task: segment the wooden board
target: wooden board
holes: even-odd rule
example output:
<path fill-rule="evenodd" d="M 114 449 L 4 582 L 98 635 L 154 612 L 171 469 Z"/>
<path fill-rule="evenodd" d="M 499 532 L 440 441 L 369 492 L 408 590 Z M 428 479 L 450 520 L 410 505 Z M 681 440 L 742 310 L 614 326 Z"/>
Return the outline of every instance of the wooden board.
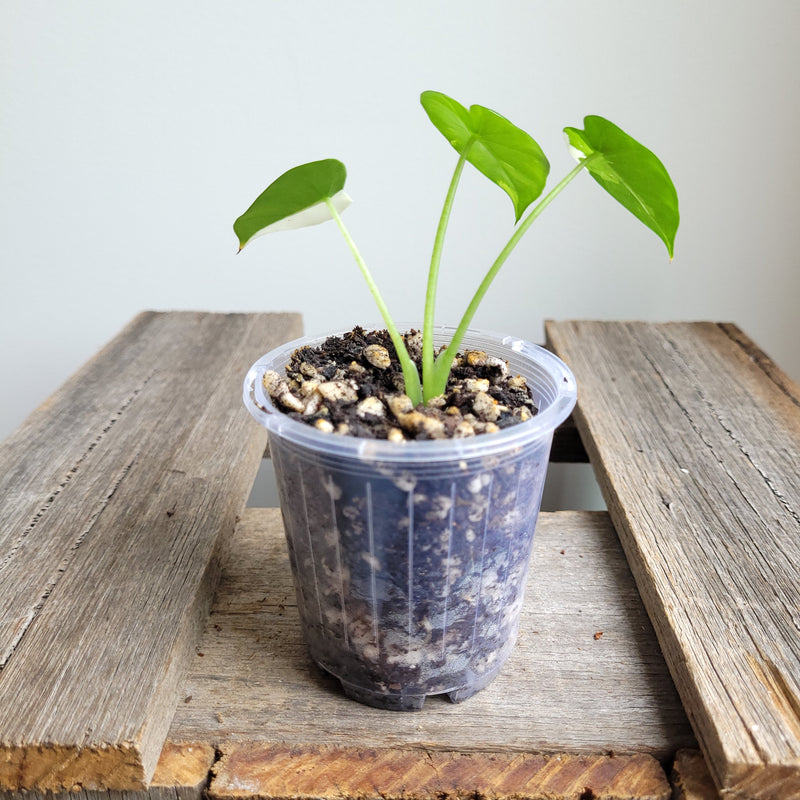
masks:
<path fill-rule="evenodd" d="M 183 673 L 206 615 L 218 570 L 221 545 L 229 538 L 249 492 L 264 449 L 265 436 L 241 406 L 241 385 L 246 369 L 261 353 L 301 332 L 298 315 L 235 315 L 183 312 L 142 314 L 47 401 L 0 448 L 0 788 L 12 790 L 77 788 L 133 789 L 145 787 L 152 775 L 170 723 Z"/>
<path fill-rule="evenodd" d="M 342 748 L 329 746 L 305 747 L 282 745 L 245 745 L 231 747 L 217 765 L 208 793 L 210 800 L 239 800 L 254 798 L 269 800 L 341 800 L 345 798 L 364 800 L 379 797 L 383 800 L 460 800 L 465 798 L 573 800 L 669 800 L 672 790 L 660 765 L 650 756 L 598 756 L 484 753 L 446 753 L 435 751 Z"/>
<path fill-rule="evenodd" d="M 276 509 L 248 509 L 239 525 L 199 651 L 190 670 L 168 737 L 176 741 L 211 741 L 224 753 L 240 742 L 288 743 L 303 746 L 330 744 L 347 748 L 407 748 L 460 752 L 537 752 L 590 754 L 644 754 L 668 759 L 681 747 L 695 742 L 608 517 L 604 512 L 565 512 L 541 514 L 518 644 L 509 663 L 494 683 L 463 704 L 454 705 L 441 698 L 429 698 L 420 713 L 388 713 L 346 700 L 336 682 L 311 665 L 302 640 L 280 516 Z"/>
<path fill-rule="evenodd" d="M 111 791 L 103 789 L 84 789 L 56 793 L 40 790 L 0 791 L 0 800 L 77 800 L 203 800 L 209 783 L 211 771 L 216 760 L 216 751 L 205 743 L 175 743 L 167 742 L 162 751 L 150 784 L 147 789 L 132 791 Z"/>
<path fill-rule="evenodd" d="M 672 673 L 722 796 L 757 798 L 800 797 L 800 389 L 733 326 L 708 323 L 639 323 L 561 322 L 547 324 L 548 343 L 574 370 L 580 390 L 576 421 Z"/>

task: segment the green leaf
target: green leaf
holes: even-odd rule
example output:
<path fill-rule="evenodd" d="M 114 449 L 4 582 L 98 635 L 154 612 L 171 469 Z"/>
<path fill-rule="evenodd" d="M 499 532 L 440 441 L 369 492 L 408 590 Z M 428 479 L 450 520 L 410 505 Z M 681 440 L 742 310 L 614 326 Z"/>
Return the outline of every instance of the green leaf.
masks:
<path fill-rule="evenodd" d="M 495 112 L 482 106 L 474 105 L 467 109 L 451 98 L 439 92 L 427 91 L 421 94 L 421 103 L 431 121 L 460 155 L 464 155 L 470 163 L 508 194 L 514 205 L 516 223 L 520 219 L 525 210 L 543 191 L 549 171 L 549 163 L 539 145 L 525 132 Z"/>
<path fill-rule="evenodd" d="M 333 218 L 325 201 L 330 199 L 340 213 L 353 201 L 342 191 L 346 178 L 345 165 L 334 159 L 324 159 L 292 168 L 275 180 L 234 223 L 234 231 L 238 237 L 240 250 L 255 236 L 274 231 L 291 229 L 320 223 Z"/>
<path fill-rule="evenodd" d="M 666 246 L 671 260 L 674 250 L 674 241 L 679 223 L 678 196 L 672 181 L 662 162 L 649 150 L 608 120 L 598 116 L 587 116 L 584 120 L 584 130 L 569 127 L 564 130 L 573 153 L 580 160 L 593 156 L 587 161 L 586 168 L 595 180 L 613 197 L 662 239 Z"/>

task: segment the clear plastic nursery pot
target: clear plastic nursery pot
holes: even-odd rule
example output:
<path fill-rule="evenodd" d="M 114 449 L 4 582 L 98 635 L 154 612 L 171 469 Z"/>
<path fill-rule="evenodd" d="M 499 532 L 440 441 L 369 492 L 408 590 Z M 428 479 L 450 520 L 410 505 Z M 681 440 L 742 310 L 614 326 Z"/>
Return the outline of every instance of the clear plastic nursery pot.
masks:
<path fill-rule="evenodd" d="M 451 440 L 392 442 L 325 434 L 276 410 L 261 384 L 265 370 L 282 372 L 294 349 L 321 344 L 327 336 L 298 339 L 266 354 L 250 369 L 244 384 L 244 402 L 256 420 L 267 428 L 304 635 L 313 661 L 340 680 L 346 696 L 378 708 L 419 711 L 428 695 L 443 694 L 458 703 L 487 685 L 500 671 L 516 640 L 535 524 L 538 515 L 553 433 L 575 405 L 576 389 L 572 373 L 554 354 L 520 339 L 470 331 L 461 350 L 481 350 L 508 361 L 511 372 L 525 377 L 540 411 L 532 419 L 496 433 Z M 448 342 L 454 329 L 441 327 L 437 332 L 437 345 Z"/>

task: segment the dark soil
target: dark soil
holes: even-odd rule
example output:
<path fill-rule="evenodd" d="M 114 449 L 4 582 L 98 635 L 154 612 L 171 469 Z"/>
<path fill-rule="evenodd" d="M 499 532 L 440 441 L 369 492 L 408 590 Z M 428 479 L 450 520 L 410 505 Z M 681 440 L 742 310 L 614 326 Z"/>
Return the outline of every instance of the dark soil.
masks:
<path fill-rule="evenodd" d="M 294 352 L 283 376 L 271 371 L 264 375 L 264 387 L 277 406 L 292 417 L 326 432 L 365 438 L 398 440 L 450 438 L 462 438 L 495 431 L 524 421 L 536 414 L 536 407 L 524 378 L 511 375 L 507 363 L 481 351 L 465 351 L 456 357 L 444 395 L 415 408 L 404 392 L 402 369 L 387 330 L 369 331 L 357 327 L 346 334 L 328 338 L 319 348 L 303 347 Z M 412 330 L 404 336 L 409 352 L 419 367 L 421 360 L 421 334 Z"/>

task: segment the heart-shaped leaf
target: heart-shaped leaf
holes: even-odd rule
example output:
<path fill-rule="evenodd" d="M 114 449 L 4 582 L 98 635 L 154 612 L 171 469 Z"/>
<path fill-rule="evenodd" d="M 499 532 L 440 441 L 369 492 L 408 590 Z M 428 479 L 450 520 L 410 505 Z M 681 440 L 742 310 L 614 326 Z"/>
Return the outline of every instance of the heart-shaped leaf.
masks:
<path fill-rule="evenodd" d="M 652 152 L 608 120 L 598 116 L 587 116 L 584 120 L 584 130 L 570 127 L 564 129 L 571 149 L 579 160 L 592 156 L 585 166 L 595 180 L 613 197 L 662 239 L 671 259 L 674 251 L 674 241 L 679 223 L 679 213 L 677 192 L 664 165 Z"/>
<path fill-rule="evenodd" d="M 234 223 L 234 231 L 238 238 L 240 251 L 252 238 L 265 233 L 302 227 L 321 223 L 332 218 L 326 200 L 331 200 L 338 213 L 342 211 L 353 201 L 342 191 L 346 178 L 345 165 L 334 159 L 325 159 L 298 166 L 287 171 L 273 182 Z"/>
<path fill-rule="evenodd" d="M 520 219 L 525 210 L 543 191 L 549 171 L 549 163 L 539 145 L 525 132 L 494 111 L 475 104 L 468 109 L 441 92 L 427 91 L 421 95 L 421 103 L 431 121 L 460 155 L 464 155 L 468 161 L 509 195 L 514 205 L 516 223 Z"/>

